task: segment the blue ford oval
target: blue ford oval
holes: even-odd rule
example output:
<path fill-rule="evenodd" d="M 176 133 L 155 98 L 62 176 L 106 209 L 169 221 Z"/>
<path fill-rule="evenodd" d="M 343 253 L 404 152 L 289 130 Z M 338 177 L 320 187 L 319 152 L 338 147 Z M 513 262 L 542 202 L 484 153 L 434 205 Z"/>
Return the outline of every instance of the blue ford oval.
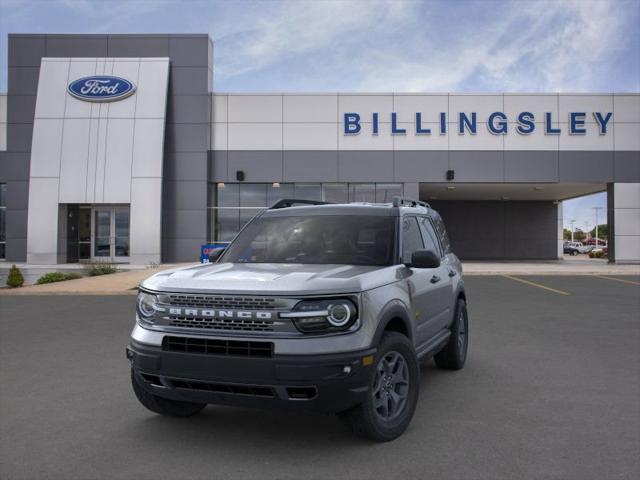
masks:
<path fill-rule="evenodd" d="M 74 97 L 84 101 L 103 102 L 120 100 L 129 96 L 134 93 L 136 87 L 133 83 L 123 78 L 114 76 L 90 76 L 77 79 L 68 85 L 68 92 Z"/>

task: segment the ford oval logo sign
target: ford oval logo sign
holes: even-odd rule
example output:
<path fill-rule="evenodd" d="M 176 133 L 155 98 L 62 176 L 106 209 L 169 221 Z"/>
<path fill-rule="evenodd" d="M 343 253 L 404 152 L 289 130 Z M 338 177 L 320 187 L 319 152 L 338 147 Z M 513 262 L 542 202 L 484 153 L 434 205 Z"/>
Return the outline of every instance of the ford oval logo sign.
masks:
<path fill-rule="evenodd" d="M 95 102 L 106 102 L 120 100 L 133 94 L 136 88 L 133 83 L 123 78 L 114 76 L 92 76 L 80 78 L 67 85 L 69 94 L 81 100 Z"/>

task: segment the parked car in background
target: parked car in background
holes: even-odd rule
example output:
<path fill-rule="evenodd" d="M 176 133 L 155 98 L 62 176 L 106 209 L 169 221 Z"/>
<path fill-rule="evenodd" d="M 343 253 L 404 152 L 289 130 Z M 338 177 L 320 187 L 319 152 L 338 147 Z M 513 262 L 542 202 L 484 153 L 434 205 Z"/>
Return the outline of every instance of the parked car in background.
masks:
<path fill-rule="evenodd" d="M 580 242 L 564 242 L 563 246 L 564 254 L 577 255 L 581 253 L 588 253 L 586 247 Z"/>

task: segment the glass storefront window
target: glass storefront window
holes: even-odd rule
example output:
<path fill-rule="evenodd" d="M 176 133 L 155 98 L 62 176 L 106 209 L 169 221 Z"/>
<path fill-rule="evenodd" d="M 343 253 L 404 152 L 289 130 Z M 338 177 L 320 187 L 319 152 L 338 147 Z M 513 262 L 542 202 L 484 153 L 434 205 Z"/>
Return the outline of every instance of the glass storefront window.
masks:
<path fill-rule="evenodd" d="M 327 202 L 342 203 L 348 202 L 348 188 L 347 184 L 343 183 L 342 184 L 336 183 L 338 184 L 323 184 L 323 200 Z"/>
<path fill-rule="evenodd" d="M 402 195 L 402 184 L 348 183 L 240 183 L 215 183 L 210 185 L 209 198 L 209 204 L 210 242 L 226 242 L 231 241 L 241 228 L 258 213 L 281 199 L 288 198 L 323 201 L 335 203 L 360 202 L 380 202 L 389 203 L 394 195 Z"/>
<path fill-rule="evenodd" d="M 375 202 L 375 184 L 349 184 L 349 202 Z"/>

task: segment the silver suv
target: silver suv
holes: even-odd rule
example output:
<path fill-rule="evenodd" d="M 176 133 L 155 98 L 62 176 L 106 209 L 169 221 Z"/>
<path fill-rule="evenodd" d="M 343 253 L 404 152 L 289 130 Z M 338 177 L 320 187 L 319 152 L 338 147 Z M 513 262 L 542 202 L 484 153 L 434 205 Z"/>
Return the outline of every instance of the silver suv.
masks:
<path fill-rule="evenodd" d="M 330 204 L 298 200 L 282 200 L 252 219 L 225 250 L 216 251 L 209 264 L 166 270 L 147 279 L 140 285 L 135 326 L 127 349 L 133 389 L 139 401 L 151 411 L 166 415 L 184 417 L 196 414 L 208 404 L 275 407 L 335 413 L 357 434 L 378 441 L 389 441 L 401 435 L 411 421 L 419 395 L 420 361 L 434 357 L 439 368 L 454 370 L 462 368 L 467 355 L 468 320 L 461 264 L 452 251 L 441 217 L 426 203 L 395 197 L 392 204 Z"/>

